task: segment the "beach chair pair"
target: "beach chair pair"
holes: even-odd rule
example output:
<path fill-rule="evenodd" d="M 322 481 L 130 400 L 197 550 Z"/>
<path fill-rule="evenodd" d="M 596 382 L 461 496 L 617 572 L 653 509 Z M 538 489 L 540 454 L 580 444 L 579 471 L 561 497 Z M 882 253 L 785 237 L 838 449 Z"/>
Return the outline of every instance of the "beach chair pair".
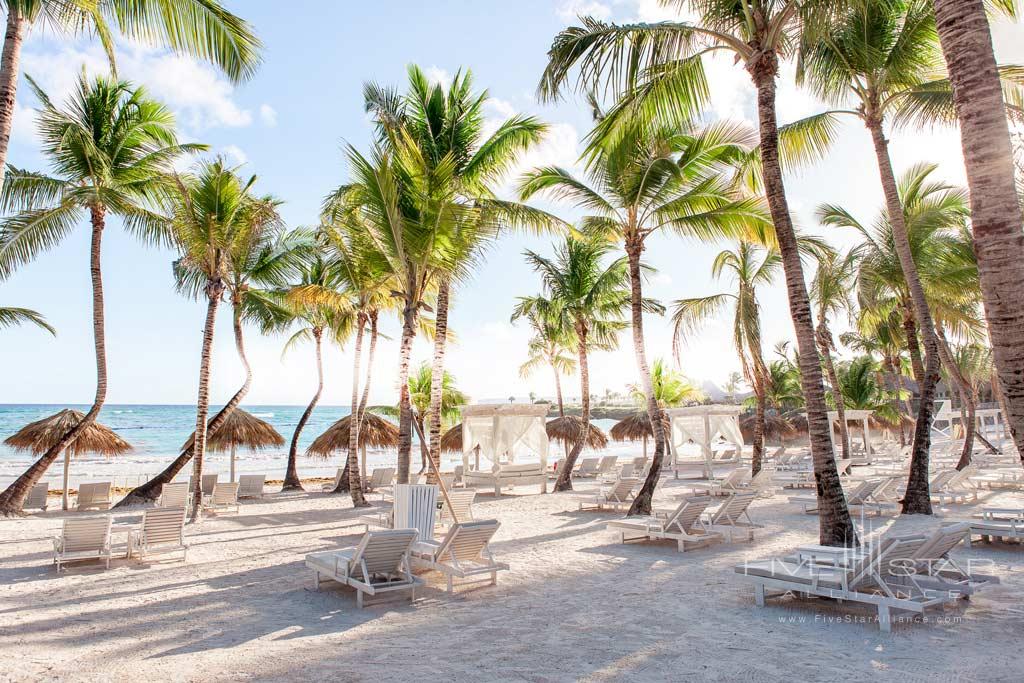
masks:
<path fill-rule="evenodd" d="M 842 561 L 822 563 L 805 554 L 748 562 L 733 568 L 739 578 L 754 585 L 756 605 L 764 607 L 770 591 L 777 595 L 815 596 L 870 605 L 876 608 L 881 631 L 891 631 L 893 612 L 900 611 L 923 613 L 929 608 L 957 601 L 998 580 L 993 577 L 967 573 L 950 561 L 946 553 L 966 537 L 966 524 L 939 529 L 932 535 L 884 536 L 866 549 L 851 549 Z"/>
<path fill-rule="evenodd" d="M 848 506 L 852 509 L 858 509 L 866 511 L 873 511 L 880 515 L 884 512 L 894 512 L 898 509 L 897 496 L 898 477 L 882 477 L 862 480 L 855 483 L 853 487 L 846 495 Z M 816 496 L 796 496 L 788 498 L 789 502 L 801 504 L 805 513 L 812 514 L 818 514 L 818 500 Z"/>
<path fill-rule="evenodd" d="M 76 501 L 76 509 L 80 511 L 93 510 L 106 510 L 110 508 L 112 504 L 112 483 L 108 481 L 106 482 L 97 482 L 83 483 L 79 484 Z"/>
<path fill-rule="evenodd" d="M 722 535 L 706 529 L 700 518 L 712 500 L 711 496 L 692 496 L 683 498 L 678 507 L 673 511 L 661 514 L 657 513 L 649 516 L 633 516 L 608 522 L 607 527 L 619 532 L 622 543 L 639 540 L 667 540 L 676 541 L 678 552 L 684 552 L 688 549 L 703 546 L 722 539 Z"/>
<path fill-rule="evenodd" d="M 688 485 L 694 495 L 728 496 L 747 487 L 750 477 L 750 470 L 741 466 L 730 471 L 723 478 L 694 482 Z"/>
<path fill-rule="evenodd" d="M 111 533 L 112 516 L 106 515 L 101 517 L 87 518 L 66 518 L 63 522 L 61 534 L 54 538 L 54 563 L 59 573 L 64 564 L 73 561 L 102 560 L 108 569 L 112 555 Z M 180 551 L 184 562 L 186 558 L 188 546 L 184 539 L 185 507 L 157 508 L 144 511 L 141 525 L 129 531 L 126 557 L 144 559 L 154 555 Z"/>
<path fill-rule="evenodd" d="M 620 478 L 608 489 L 603 488 L 595 495 L 577 496 L 578 510 L 590 508 L 600 511 L 607 509 L 618 510 L 629 507 L 634 496 L 634 491 L 641 482 L 640 478 Z"/>

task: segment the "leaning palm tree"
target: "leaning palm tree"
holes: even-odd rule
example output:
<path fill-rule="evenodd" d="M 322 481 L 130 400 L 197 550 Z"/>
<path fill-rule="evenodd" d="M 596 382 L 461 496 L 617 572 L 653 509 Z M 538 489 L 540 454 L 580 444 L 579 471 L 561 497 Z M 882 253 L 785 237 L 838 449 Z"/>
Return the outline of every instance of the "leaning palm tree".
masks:
<path fill-rule="evenodd" d="M 44 316 L 33 310 L 25 308 L 15 307 L 0 307 L 0 328 L 4 328 L 18 326 L 24 324 L 32 324 L 56 337 L 56 331 L 54 327 L 47 322 Z"/>
<path fill-rule="evenodd" d="M 571 325 L 575 332 L 581 388 L 581 437 L 569 453 L 554 487 L 555 492 L 572 490 L 571 473 L 577 459 L 587 441 L 590 417 L 589 351 L 595 347 L 609 349 L 617 345 L 617 333 L 628 325 L 623 318 L 630 301 L 628 262 L 620 257 L 606 266 L 603 262 L 613 248 L 606 240 L 594 237 L 581 239 L 571 237 L 557 247 L 555 259 L 551 259 L 530 251 L 525 252 L 528 263 L 541 275 L 546 296 L 521 298 L 516 308 L 515 317 L 533 314 L 562 319 L 565 325 Z M 649 300 L 643 302 L 644 310 L 662 312 L 661 306 Z"/>
<path fill-rule="evenodd" d="M 113 25 L 127 38 L 158 46 L 171 48 L 175 52 L 205 60 L 219 67 L 232 81 L 238 82 L 252 77 L 260 61 L 261 44 L 248 23 L 229 12 L 217 0 L 4 0 L 3 4 L 7 12 L 6 31 L 0 62 L 0 184 L 4 179 L 8 146 L 15 109 L 21 47 L 28 29 L 37 22 L 73 34 L 97 35 L 105 49 L 113 75 L 117 76 Z"/>
<path fill-rule="evenodd" d="M 1002 91 L 985 9 L 987 5 L 1009 14 L 1015 14 L 1017 3 L 1013 0 L 934 0 L 937 30 L 948 70 L 958 117 L 971 203 L 972 232 L 990 337 L 1002 396 L 1008 410 L 1006 419 L 1021 458 L 1024 463 L 1024 356 L 1023 350 L 1024 311 L 1019 304 L 1024 297 L 1024 261 L 1020 257 L 1021 206 L 1015 194 L 1012 153 Z"/>
<path fill-rule="evenodd" d="M 589 214 L 580 221 L 581 229 L 623 242 L 629 268 L 631 291 L 631 317 L 635 358 L 640 379 L 648 398 L 647 407 L 654 430 L 655 447 L 649 474 L 631 509 L 634 514 L 649 514 L 653 492 L 660 478 L 661 465 L 666 448 L 666 434 L 654 394 L 643 333 L 641 258 L 650 237 L 668 230 L 683 236 L 707 240 L 756 233 L 759 227 L 762 240 L 773 235 L 757 200 L 737 196 L 731 167 L 743 160 L 753 142 L 751 133 L 734 124 L 720 123 L 706 128 L 680 131 L 669 127 L 651 130 L 638 125 L 620 139 L 604 141 L 592 151 L 588 179 L 581 180 L 559 167 L 540 168 L 525 175 L 519 190 L 524 201 L 538 193 L 570 201 Z"/>
<path fill-rule="evenodd" d="M 531 308 L 522 315 L 528 322 L 533 334 L 528 343 L 528 358 L 519 368 L 520 376 L 525 379 L 536 372 L 542 365 L 546 365 L 553 371 L 559 416 L 565 417 L 563 395 L 561 385 L 561 375 L 572 375 L 576 370 L 576 361 L 568 354 L 573 352 L 576 346 L 574 329 L 565 324 L 565 320 L 559 317 L 545 317 L 543 311 L 553 310 L 549 303 Z M 513 314 L 512 323 L 518 317 Z"/>
<path fill-rule="evenodd" d="M 808 411 L 808 430 L 819 495 L 819 536 L 822 544 L 847 545 L 855 543 L 855 534 L 834 463 L 821 368 L 817 352 L 814 328 L 796 234 L 791 220 L 779 152 L 791 152 L 794 159 L 815 154 L 806 130 L 791 130 L 793 139 L 782 148 L 777 121 L 776 91 L 780 60 L 792 56 L 802 31 L 820 32 L 836 4 L 793 0 L 681 0 L 675 4 L 695 15 L 695 21 L 621 25 L 609 24 L 589 17 L 582 19 L 582 26 L 566 28 L 554 39 L 539 90 L 542 97 L 553 100 L 567 87 L 574 66 L 578 66 L 577 88 L 586 93 L 609 92 L 621 98 L 601 125 L 600 140 L 624 135 L 639 121 L 655 121 L 655 125 L 682 124 L 692 119 L 707 100 L 709 88 L 701 62 L 703 55 L 723 51 L 731 52 L 750 75 L 757 92 L 760 170 L 784 268 L 790 311 L 800 352 L 800 375 Z"/>
<path fill-rule="evenodd" d="M 84 418 L 0 495 L 0 514 L 17 513 L 32 486 L 64 449 L 95 420 L 106 398 L 107 380 L 101 257 L 102 238 L 108 217 L 119 216 L 128 230 L 146 240 L 164 231 L 164 218 L 152 210 L 151 201 L 166 185 L 173 161 L 183 153 L 203 149 L 202 145 L 181 145 L 176 140 L 173 114 L 162 105 L 148 97 L 145 91 L 124 82 L 101 77 L 89 81 L 82 73 L 75 91 L 62 108 L 54 104 L 45 93 L 30 81 L 42 105 L 38 121 L 44 155 L 51 160 L 53 176 L 10 167 L 0 195 L 0 211 L 14 213 L 0 225 L 0 280 L 9 276 L 17 266 L 31 262 L 39 253 L 60 243 L 87 214 L 91 225 L 90 269 L 92 284 L 93 327 L 97 376 L 96 392 L 92 406 Z"/>

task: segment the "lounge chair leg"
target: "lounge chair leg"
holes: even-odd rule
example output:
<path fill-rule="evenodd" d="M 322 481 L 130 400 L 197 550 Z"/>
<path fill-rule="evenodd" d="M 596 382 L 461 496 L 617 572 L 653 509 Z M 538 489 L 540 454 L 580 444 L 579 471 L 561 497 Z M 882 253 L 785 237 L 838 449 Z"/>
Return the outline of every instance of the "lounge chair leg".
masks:
<path fill-rule="evenodd" d="M 363 592 L 357 590 L 357 607 L 360 609 L 364 608 L 363 607 Z"/>
<path fill-rule="evenodd" d="M 319 574 L 317 570 L 312 571 L 314 575 L 314 579 L 313 583 L 315 592 L 319 590 L 320 581 L 319 578 Z"/>
<path fill-rule="evenodd" d="M 879 605 L 878 610 L 880 630 L 884 632 L 891 632 L 891 615 L 889 606 L 885 605 Z"/>
<path fill-rule="evenodd" d="M 756 584 L 755 587 L 755 604 L 760 607 L 765 607 L 765 588 L 764 584 Z"/>
<path fill-rule="evenodd" d="M 453 579 L 452 575 L 448 575 L 447 578 L 447 592 L 451 594 L 452 592 L 453 594 Z"/>

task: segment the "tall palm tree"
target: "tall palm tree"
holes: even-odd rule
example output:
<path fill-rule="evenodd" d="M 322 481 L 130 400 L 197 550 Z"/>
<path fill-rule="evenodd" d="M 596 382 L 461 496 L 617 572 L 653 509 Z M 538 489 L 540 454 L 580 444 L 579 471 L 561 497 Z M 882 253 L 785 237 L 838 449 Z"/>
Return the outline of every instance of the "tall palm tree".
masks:
<path fill-rule="evenodd" d="M 184 145 L 177 143 L 173 115 L 166 108 L 126 82 L 101 77 L 88 81 L 84 74 L 79 77 L 76 90 L 62 108 L 55 105 L 43 91 L 30 81 L 42 105 L 38 121 L 44 155 L 50 159 L 53 176 L 10 167 L 0 195 L 0 210 L 14 213 L 0 225 L 0 279 L 8 277 L 14 270 L 63 240 L 87 214 L 91 225 L 90 264 L 97 385 L 92 406 L 84 418 L 0 495 L 0 514 L 17 514 L 31 487 L 60 453 L 94 422 L 105 400 L 107 387 L 104 305 L 101 264 L 102 237 L 108 216 L 121 217 L 127 230 L 147 240 L 158 239 L 165 229 L 164 218 L 152 210 L 152 200 L 168 185 L 167 180 L 173 161 L 183 153 L 203 149 L 202 145 Z"/>
<path fill-rule="evenodd" d="M 832 396 L 842 395 L 844 402 L 852 410 L 867 410 L 872 412 L 873 417 L 887 424 L 894 424 L 901 420 L 901 416 L 892 409 L 892 393 L 876 381 L 877 368 L 875 360 L 868 356 L 861 356 L 849 362 L 839 364 L 837 373 L 838 381 L 837 390 Z"/>
<path fill-rule="evenodd" d="M 520 376 L 524 378 L 529 377 L 543 365 L 547 365 L 553 372 L 559 416 L 564 417 L 564 403 L 561 385 L 561 375 L 572 375 L 576 370 L 576 361 L 569 353 L 575 352 L 576 344 L 573 329 L 565 324 L 565 320 L 559 317 L 545 317 L 543 312 L 552 310 L 551 304 L 547 303 L 542 305 L 528 308 L 521 316 L 526 318 L 534 333 L 528 343 L 528 359 L 519 368 Z M 517 316 L 513 314 L 512 322 L 517 321 Z"/>
<path fill-rule="evenodd" d="M 651 364 L 651 374 L 655 398 L 660 408 L 678 407 L 684 405 L 688 402 L 702 400 L 705 396 L 703 391 L 680 372 L 672 369 L 664 359 L 658 358 Z M 646 395 L 641 385 L 630 385 L 630 393 L 641 409 L 646 409 Z"/>
<path fill-rule="evenodd" d="M 4 0 L 2 4 L 7 12 L 5 37 L 0 60 L 0 184 L 4 178 L 8 146 L 14 115 L 21 49 L 26 33 L 33 24 L 42 23 L 68 33 L 96 35 L 106 51 L 113 75 L 117 77 L 113 26 L 127 38 L 162 47 L 212 63 L 219 68 L 234 82 L 245 80 L 253 75 L 260 61 L 261 44 L 248 23 L 229 12 L 217 0 Z"/>
<path fill-rule="evenodd" d="M 841 454 L 844 459 L 851 457 L 850 442 L 845 414 L 845 405 L 842 393 L 838 388 L 838 379 L 832 355 L 836 348 L 835 340 L 829 325 L 829 317 L 846 313 L 849 320 L 854 308 L 852 297 L 856 273 L 856 259 L 850 254 L 842 258 L 833 253 L 824 256 L 818 260 L 817 268 L 810 286 L 810 298 L 816 309 L 817 321 L 817 336 L 819 349 L 832 391 L 832 396 L 838 417 L 841 442 Z"/>
<path fill-rule="evenodd" d="M 990 337 L 1002 395 L 1008 411 L 1006 418 L 1019 453 L 1024 463 L 1024 334 L 1024 313 L 1019 304 L 1024 294 L 1024 261 L 1020 257 L 1022 245 L 1021 226 L 1024 221 L 1020 204 L 1015 194 L 1012 153 L 1002 91 L 986 13 L 986 4 L 1013 15 L 1017 7 L 1014 0 L 934 0 L 937 29 L 950 78 L 960 127 L 963 151 L 971 202 L 972 232 Z"/>
<path fill-rule="evenodd" d="M 764 446 L 766 414 L 766 382 L 768 373 L 763 354 L 761 333 L 760 306 L 757 297 L 757 288 L 771 285 L 781 266 L 781 257 L 776 250 L 763 248 L 746 241 L 740 241 L 734 249 L 722 250 L 712 264 L 712 275 L 719 280 L 727 271 L 735 281 L 736 291 L 703 297 L 677 300 L 671 305 L 674 334 L 674 350 L 678 351 L 684 339 L 696 332 L 703 323 L 717 315 L 722 309 L 731 304 L 734 308 L 733 321 L 733 341 L 745 379 L 753 387 L 755 398 L 755 425 L 753 439 L 752 471 L 756 474 L 761 468 Z"/>
<path fill-rule="evenodd" d="M 709 87 L 701 63 L 703 55 L 721 51 L 731 52 L 750 75 L 757 93 L 760 170 L 784 268 L 790 309 L 799 348 L 801 381 L 808 411 L 808 427 L 819 500 L 819 536 L 822 544 L 849 545 L 856 539 L 833 457 L 821 368 L 817 352 L 814 327 L 796 235 L 791 218 L 780 161 L 780 141 L 775 99 L 780 60 L 792 56 L 802 31 L 820 32 L 835 9 L 834 3 L 812 3 L 799 0 L 679 0 L 679 9 L 689 9 L 696 18 L 694 22 L 616 25 L 589 18 L 581 19 L 583 26 L 567 28 L 554 39 L 539 90 L 541 96 L 552 100 L 567 86 L 573 67 L 578 65 L 577 87 L 583 92 L 613 92 L 621 98 L 602 125 L 604 139 L 629 130 L 638 119 L 655 120 L 659 125 L 689 121 L 707 100 Z M 797 158 L 804 152 L 813 156 L 813 147 L 806 139 L 806 131 L 796 129 L 787 147 Z"/>
<path fill-rule="evenodd" d="M 532 312 L 545 317 L 560 318 L 575 331 L 581 388 L 581 415 L 582 427 L 579 440 L 573 445 L 554 487 L 555 492 L 572 490 L 571 471 L 587 440 L 590 419 L 589 350 L 596 346 L 608 349 L 617 345 L 617 333 L 628 325 L 622 319 L 630 302 L 629 273 L 627 260 L 620 258 L 605 266 L 603 262 L 613 248 L 606 240 L 594 237 L 581 239 L 570 237 L 557 247 L 554 260 L 530 251 L 524 252 L 528 262 L 541 276 L 546 296 L 521 298 L 514 317 L 528 315 Z M 650 300 L 643 300 L 644 310 L 662 312 L 661 306 Z"/>
<path fill-rule="evenodd" d="M 235 266 L 233 259 L 235 245 L 276 218 L 276 206 L 253 196 L 251 190 L 256 181 L 255 175 L 243 181 L 233 168 L 227 166 L 222 158 L 200 164 L 194 177 L 177 177 L 174 194 L 170 201 L 172 235 L 181 255 L 175 266 L 176 274 L 201 272 L 206 280 L 203 290 L 207 303 L 200 362 L 193 461 L 193 504 L 190 519 L 195 522 L 199 518 L 202 498 L 201 481 L 208 433 L 209 381 L 216 316 L 221 301 L 228 291 L 227 283 Z"/>
<path fill-rule="evenodd" d="M 633 503 L 632 513 L 648 514 L 666 448 L 666 437 L 653 389 L 644 340 L 641 259 L 649 236 L 666 231 L 703 240 L 759 233 L 762 239 L 773 236 L 757 200 L 737 196 L 731 167 L 744 159 L 753 141 L 750 133 L 735 125 L 724 123 L 698 129 L 681 131 L 669 127 L 652 130 L 639 126 L 617 140 L 607 140 L 592 151 L 587 180 L 578 179 L 565 169 L 554 167 L 537 169 L 525 175 L 521 183 L 520 196 L 525 200 L 540 192 L 570 201 L 588 213 L 579 224 L 584 231 L 603 235 L 623 243 L 629 267 L 631 291 L 631 316 L 634 350 L 640 381 L 648 397 L 647 408 L 654 435 L 655 448 L 648 477 Z"/>
<path fill-rule="evenodd" d="M 0 329 L 10 327 L 18 326 L 24 324 L 31 324 L 50 333 L 51 335 L 56 336 L 56 331 L 54 327 L 47 322 L 44 316 L 33 310 L 25 308 L 15 307 L 0 307 Z"/>
<path fill-rule="evenodd" d="M 889 120 L 897 124 L 922 122 L 928 125 L 952 118 L 952 95 L 941 62 L 931 3 L 927 0 L 847 0 L 845 9 L 831 25 L 827 39 L 808 35 L 802 48 L 798 80 L 805 82 L 822 98 L 841 106 L 852 100 L 856 108 L 821 114 L 814 118 L 821 123 L 845 113 L 861 119 L 871 135 L 897 254 L 907 286 L 911 310 L 923 343 L 924 357 L 910 478 L 902 512 L 931 514 L 927 485 L 930 429 L 934 393 L 941 365 L 940 350 L 932 314 L 914 262 L 884 127 Z"/>

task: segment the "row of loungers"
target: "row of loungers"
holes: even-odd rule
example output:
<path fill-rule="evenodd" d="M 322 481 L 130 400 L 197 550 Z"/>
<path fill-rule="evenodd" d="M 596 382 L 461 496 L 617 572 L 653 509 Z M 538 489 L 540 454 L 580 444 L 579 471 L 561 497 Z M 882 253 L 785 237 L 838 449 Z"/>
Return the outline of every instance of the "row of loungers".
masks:
<path fill-rule="evenodd" d="M 112 493 L 113 489 L 112 482 L 84 482 L 78 485 L 75 507 L 77 511 L 108 510 L 113 506 Z M 161 507 L 186 507 L 191 494 L 191 481 L 187 482 L 171 482 L 163 485 L 161 495 Z M 238 482 L 233 485 L 237 488 L 237 498 L 250 499 L 262 498 L 265 484 L 265 474 L 257 475 L 240 475 Z M 28 510 L 36 509 L 46 511 L 48 503 L 49 482 L 39 482 L 33 487 L 22 508 Z M 205 498 L 213 496 L 217 486 L 225 487 L 225 483 L 218 484 L 218 474 L 202 475 L 201 487 Z"/>

